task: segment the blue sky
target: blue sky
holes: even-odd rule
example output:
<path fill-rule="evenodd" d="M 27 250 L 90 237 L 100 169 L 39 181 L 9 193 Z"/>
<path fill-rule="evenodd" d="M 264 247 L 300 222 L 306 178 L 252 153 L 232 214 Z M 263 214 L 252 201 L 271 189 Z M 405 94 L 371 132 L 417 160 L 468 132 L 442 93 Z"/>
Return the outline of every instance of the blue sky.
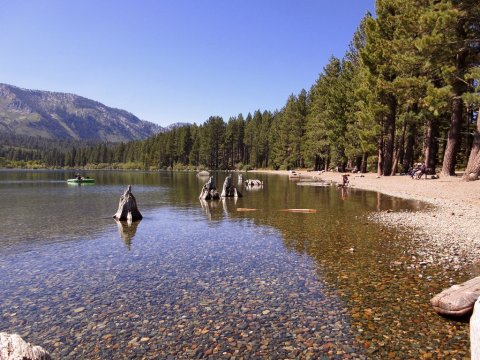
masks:
<path fill-rule="evenodd" d="M 332 55 L 342 58 L 361 19 L 367 11 L 374 12 L 374 0 L 129 0 L 26 0 L 18 1 L 0 0 L 0 82 L 26 88 L 74 93 L 132 113 L 141 118 L 164 126 L 176 122 L 193 122 L 202 123 L 212 115 L 222 116 L 225 121 L 241 112 L 245 114 L 257 110 L 273 110 L 282 108 L 291 93 L 297 94 L 302 88 L 309 89 Z"/>

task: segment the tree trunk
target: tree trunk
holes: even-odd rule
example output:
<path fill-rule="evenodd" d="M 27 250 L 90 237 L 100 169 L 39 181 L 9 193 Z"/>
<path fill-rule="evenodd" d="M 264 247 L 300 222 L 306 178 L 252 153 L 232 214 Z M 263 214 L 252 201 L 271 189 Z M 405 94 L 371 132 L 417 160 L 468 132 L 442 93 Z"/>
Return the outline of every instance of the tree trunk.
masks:
<path fill-rule="evenodd" d="M 392 169 L 391 174 L 391 176 L 394 176 L 397 172 L 398 163 L 400 158 L 400 154 L 403 149 L 404 145 L 405 138 L 407 125 L 406 120 L 403 126 L 401 138 L 399 140 L 397 144 L 397 148 L 395 152 Z"/>
<path fill-rule="evenodd" d="M 461 97 L 466 90 L 466 86 L 462 79 L 466 66 L 466 60 L 468 53 L 468 49 L 464 48 L 458 52 L 456 59 L 456 80 L 453 85 L 454 93 L 455 95 L 453 99 L 450 127 L 448 133 L 446 149 L 445 149 L 442 173 L 445 176 L 454 176 L 455 174 L 456 158 L 459 148 L 461 138 L 460 134 L 463 117 L 463 100 Z"/>
<path fill-rule="evenodd" d="M 438 126 L 432 119 L 428 119 L 425 124 L 424 143 L 424 162 L 427 168 L 434 172 L 437 163 L 438 151 L 438 140 L 435 138 L 438 137 Z"/>
<path fill-rule="evenodd" d="M 471 180 L 476 179 L 480 176 L 480 121 L 477 120 L 477 131 L 475 132 L 472 147 L 471 149 L 467 167 L 463 176 L 463 179 L 467 181 Z"/>
<path fill-rule="evenodd" d="M 385 132 L 386 136 L 385 145 L 384 161 L 383 168 L 383 175 L 387 176 L 391 174 L 392 170 L 394 153 L 395 135 L 395 128 L 396 110 L 397 104 L 395 96 L 389 95 L 387 99 L 388 112 L 385 118 Z"/>
<path fill-rule="evenodd" d="M 416 130 L 416 125 L 412 124 L 409 130 L 408 136 L 407 137 L 407 141 L 404 158 L 403 159 L 403 164 L 402 162 L 403 167 L 402 171 L 405 173 L 407 172 L 410 166 L 414 166 L 413 165 L 414 158 L 413 160 L 414 149 Z"/>
<path fill-rule="evenodd" d="M 382 120 L 381 129 L 381 133 L 378 140 L 378 154 L 377 171 L 377 175 L 380 176 L 383 174 L 384 160 L 384 138 L 383 118 Z"/>
<path fill-rule="evenodd" d="M 361 166 L 360 168 L 362 173 L 366 173 L 367 171 L 367 164 L 368 156 L 367 152 L 364 152 L 362 157 Z"/>
<path fill-rule="evenodd" d="M 458 151 L 460 140 L 460 136 L 461 124 L 463 116 L 463 101 L 461 97 L 457 96 L 453 99 L 453 104 L 450 127 L 448 133 L 447 143 L 444 155 L 442 173 L 445 176 L 455 176 L 456 156 Z"/>

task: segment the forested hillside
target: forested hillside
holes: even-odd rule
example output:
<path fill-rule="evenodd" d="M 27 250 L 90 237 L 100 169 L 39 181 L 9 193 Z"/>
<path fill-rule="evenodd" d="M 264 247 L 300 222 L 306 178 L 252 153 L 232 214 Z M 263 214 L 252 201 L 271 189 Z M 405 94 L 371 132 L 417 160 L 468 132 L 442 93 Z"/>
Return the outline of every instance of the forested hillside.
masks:
<path fill-rule="evenodd" d="M 366 15 L 353 37 L 348 51 L 343 58 L 332 57 L 310 89 L 289 96 L 284 107 L 276 111 L 256 111 L 245 116 L 241 114 L 226 120 L 213 116 L 201 125 L 185 125 L 157 135 L 147 140 L 93 148 L 87 150 L 97 155 L 79 157 L 75 155 L 65 156 L 65 166 L 83 166 L 89 163 L 131 163 L 146 169 L 205 167 L 213 169 L 228 169 L 245 167 L 285 169 L 304 167 L 314 169 L 343 168 L 356 166 L 363 171 L 376 171 L 381 175 L 391 175 L 397 172 L 404 172 L 416 161 L 425 162 L 430 169 L 439 169 L 444 176 L 453 175 L 456 169 L 467 168 L 466 173 L 480 174 L 480 136 L 477 119 L 480 101 L 480 3 L 476 0 L 457 1 L 435 0 L 378 0 L 376 4 L 376 16 Z"/>

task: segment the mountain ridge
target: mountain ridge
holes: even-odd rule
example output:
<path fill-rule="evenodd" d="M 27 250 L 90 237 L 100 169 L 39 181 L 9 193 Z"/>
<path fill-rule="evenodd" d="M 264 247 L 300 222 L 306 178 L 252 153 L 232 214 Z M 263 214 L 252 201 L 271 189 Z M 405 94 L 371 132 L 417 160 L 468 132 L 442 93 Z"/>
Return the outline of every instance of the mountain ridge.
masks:
<path fill-rule="evenodd" d="M 117 142 L 144 139 L 166 130 L 165 128 L 153 123 L 140 119 L 128 111 L 107 106 L 97 101 L 74 94 L 39 90 L 25 89 L 12 85 L 0 83 L 0 131 L 17 135 L 38 136 L 50 139 L 69 140 L 67 139 Z"/>

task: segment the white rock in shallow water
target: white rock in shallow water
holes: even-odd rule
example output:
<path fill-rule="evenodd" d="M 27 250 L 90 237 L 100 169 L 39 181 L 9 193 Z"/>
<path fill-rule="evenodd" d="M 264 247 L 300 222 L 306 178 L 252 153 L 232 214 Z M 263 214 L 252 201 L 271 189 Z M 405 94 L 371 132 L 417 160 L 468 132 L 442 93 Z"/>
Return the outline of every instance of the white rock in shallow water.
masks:
<path fill-rule="evenodd" d="M 31 344 L 26 342 L 17 334 L 8 334 L 2 332 L 0 335 L 0 359 L 5 360 L 51 360 L 50 356 L 44 349 L 39 346 L 35 346 Z"/>

